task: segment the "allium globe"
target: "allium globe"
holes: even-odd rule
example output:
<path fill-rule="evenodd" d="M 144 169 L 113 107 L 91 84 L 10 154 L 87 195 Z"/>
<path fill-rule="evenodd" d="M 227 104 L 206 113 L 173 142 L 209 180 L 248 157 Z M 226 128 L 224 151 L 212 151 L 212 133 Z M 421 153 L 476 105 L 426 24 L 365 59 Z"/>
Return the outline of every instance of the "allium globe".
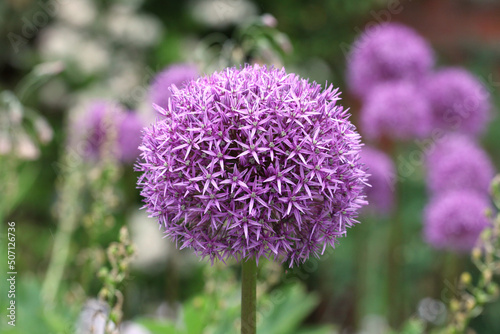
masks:
<path fill-rule="evenodd" d="M 421 91 L 413 83 L 406 81 L 394 81 L 381 84 L 374 88 L 368 96 L 362 108 L 360 117 L 361 129 L 368 139 L 378 139 L 384 136 L 390 138 L 404 140 L 424 137 L 430 133 L 431 118 L 429 105 Z"/>
<path fill-rule="evenodd" d="M 485 194 L 488 192 L 490 183 L 494 176 L 494 167 L 487 153 L 471 138 L 463 135 L 450 134 L 437 143 L 435 147 L 427 153 L 426 161 L 427 177 L 427 185 L 432 194 L 444 193 L 453 190 L 473 190 Z"/>
<path fill-rule="evenodd" d="M 112 153 L 120 162 L 129 163 L 135 161 L 139 154 L 138 146 L 141 141 L 141 133 L 144 123 L 140 117 L 135 113 L 130 111 L 125 111 L 121 106 L 109 101 L 99 100 L 91 103 L 84 113 L 73 122 L 71 131 L 72 135 L 70 144 L 82 151 L 85 158 L 92 159 L 97 159 L 101 158 L 103 146 L 109 140 L 113 140 Z"/>
<path fill-rule="evenodd" d="M 239 260 L 249 257 L 258 259 L 262 256 L 290 262 L 290 266 L 304 261 L 312 255 L 318 256 L 329 245 L 333 246 L 337 238 L 345 235 L 346 229 L 356 223 L 357 210 L 366 203 L 363 191 L 367 176 L 359 160 L 360 138 L 346 111 L 338 102 L 340 93 L 331 86 L 322 91 L 321 86 L 279 69 L 248 65 L 241 68 L 231 68 L 191 81 L 182 89 L 172 88 L 172 96 L 166 108 L 156 107 L 164 117 L 145 130 L 141 147 L 141 157 L 135 170 L 143 172 L 137 181 L 147 209 L 151 217 L 156 217 L 167 235 L 182 248 L 191 247 L 200 256 L 223 260 L 233 257 Z"/>
<path fill-rule="evenodd" d="M 165 108 L 167 107 L 168 101 L 172 94 L 171 95 L 170 87 L 174 84 L 177 88 L 181 88 L 183 84 L 187 83 L 190 80 L 199 76 L 199 72 L 195 65 L 186 63 L 172 64 L 156 75 L 151 84 L 150 89 L 150 98 L 151 102 Z"/>
<path fill-rule="evenodd" d="M 385 23 L 363 33 L 354 43 L 347 59 L 347 80 L 351 91 L 356 95 L 363 98 L 375 87 L 381 83 L 389 81 L 405 79 L 413 81 L 421 79 L 430 70 L 434 63 L 434 58 L 432 49 L 425 40 L 412 29 L 406 26 L 395 23 Z"/>
<path fill-rule="evenodd" d="M 396 170 L 393 162 L 389 156 L 383 152 L 377 149 L 369 147 L 363 147 L 361 154 L 361 162 L 365 164 L 369 176 L 368 178 L 370 186 L 366 188 L 366 194 L 369 204 L 365 209 L 378 213 L 386 214 L 391 211 L 394 203 L 395 180 Z"/>
<path fill-rule="evenodd" d="M 486 210 L 491 207 L 489 199 L 486 195 L 471 191 L 454 191 L 440 196 L 435 196 L 425 209 L 424 218 L 424 236 L 426 241 L 434 247 L 438 249 L 446 249 L 459 252 L 468 252 L 476 245 L 479 236 L 483 229 L 488 226 L 489 222 L 486 216 Z"/>
<path fill-rule="evenodd" d="M 438 71 L 431 75 L 424 81 L 423 88 L 431 106 L 433 126 L 439 128 L 476 136 L 482 133 L 486 128 L 489 118 L 489 112 L 491 108 L 491 103 L 489 95 L 486 89 L 480 81 L 465 69 L 459 68 L 447 68 Z"/>

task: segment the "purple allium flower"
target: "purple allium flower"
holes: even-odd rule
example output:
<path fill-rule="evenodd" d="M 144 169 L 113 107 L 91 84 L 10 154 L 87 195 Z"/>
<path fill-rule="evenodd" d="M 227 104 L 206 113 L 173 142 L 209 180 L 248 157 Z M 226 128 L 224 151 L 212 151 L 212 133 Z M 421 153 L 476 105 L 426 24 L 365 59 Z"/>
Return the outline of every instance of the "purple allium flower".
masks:
<path fill-rule="evenodd" d="M 391 211 L 394 203 L 394 196 L 395 178 L 396 172 L 394 164 L 390 157 L 382 151 L 369 147 L 364 146 L 361 152 L 361 162 L 366 165 L 369 176 L 368 180 L 371 186 L 366 188 L 366 193 L 369 204 L 366 209 L 385 214 Z"/>
<path fill-rule="evenodd" d="M 139 156 L 139 151 L 137 148 L 141 141 L 141 132 L 144 125 L 140 117 L 136 114 L 129 111 L 125 111 L 119 106 L 111 102 L 105 101 L 94 101 L 86 111 L 72 126 L 73 138 L 73 145 L 78 145 L 78 149 L 82 149 L 86 158 L 97 159 L 101 157 L 103 146 L 107 140 L 111 140 L 115 141 L 113 152 L 117 159 L 125 163 L 134 161 Z"/>
<path fill-rule="evenodd" d="M 474 190 L 487 195 L 490 183 L 494 176 L 494 167 L 486 152 L 472 139 L 463 135 L 456 135 L 450 134 L 437 143 L 435 147 L 427 153 L 426 162 L 428 187 L 433 194 L 443 193 L 452 190 Z"/>
<path fill-rule="evenodd" d="M 393 81 L 380 84 L 371 91 L 366 100 L 361 110 L 360 120 L 362 129 L 368 138 L 375 139 L 385 136 L 396 139 L 410 139 L 423 137 L 428 134 L 430 130 L 431 118 L 429 105 L 420 90 L 413 83 L 406 81 Z"/>
<path fill-rule="evenodd" d="M 349 86 L 353 93 L 360 97 L 364 97 L 375 87 L 382 82 L 405 79 L 413 81 L 421 78 L 430 70 L 434 63 L 434 56 L 431 48 L 425 40 L 412 29 L 401 24 L 387 23 L 375 27 L 363 33 L 354 43 L 348 56 L 347 79 Z"/>
<path fill-rule="evenodd" d="M 360 138 L 345 109 L 338 104 L 339 92 L 331 86 L 322 91 L 321 86 L 279 69 L 248 65 L 240 69 L 232 68 L 190 82 L 182 89 L 172 88 L 172 96 L 166 109 L 157 106 L 157 110 L 165 117 L 145 130 L 141 148 L 141 159 L 135 169 L 143 172 L 138 182 L 148 213 L 159 220 L 165 231 L 181 248 L 192 247 L 200 256 L 223 260 L 231 257 L 242 259 L 250 256 L 282 259 L 292 265 L 304 261 L 311 255 L 317 256 L 340 237 L 355 223 L 358 209 L 366 203 L 363 191 L 367 176 L 359 160 Z"/>
<path fill-rule="evenodd" d="M 440 249 L 447 249 L 460 252 L 466 252 L 471 250 L 475 245 L 482 230 L 489 225 L 488 219 L 485 214 L 490 205 L 489 199 L 486 195 L 471 191 L 453 191 L 440 196 L 435 196 L 425 209 L 424 218 L 424 236 L 426 241 L 434 247 Z"/>
<path fill-rule="evenodd" d="M 131 162 L 135 161 L 138 157 L 140 153 L 138 148 L 141 143 L 141 133 L 144 126 L 144 123 L 137 113 L 131 111 L 127 111 L 122 115 L 118 130 L 119 159 L 124 162 Z"/>
<path fill-rule="evenodd" d="M 428 98 L 431 107 L 433 118 L 433 126 L 443 129 L 450 130 L 472 135 L 478 135 L 485 130 L 489 119 L 489 112 L 491 108 L 490 97 L 482 83 L 467 70 L 460 68 L 447 68 L 438 71 L 428 77 L 424 82 L 424 90 Z"/>
<path fill-rule="evenodd" d="M 162 71 L 154 78 L 150 87 L 150 101 L 166 109 L 168 101 L 172 94 L 171 95 L 170 87 L 174 85 L 180 88 L 190 80 L 199 76 L 199 73 L 195 65 L 189 64 L 182 63 L 170 65 Z"/>

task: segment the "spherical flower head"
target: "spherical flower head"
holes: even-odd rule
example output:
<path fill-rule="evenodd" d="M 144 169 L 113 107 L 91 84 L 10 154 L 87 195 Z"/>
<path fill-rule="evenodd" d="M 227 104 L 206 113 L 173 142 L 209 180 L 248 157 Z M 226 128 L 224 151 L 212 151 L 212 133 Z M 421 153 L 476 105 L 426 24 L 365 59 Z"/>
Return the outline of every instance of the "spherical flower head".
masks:
<path fill-rule="evenodd" d="M 154 78 L 150 87 L 150 101 L 166 109 L 168 100 L 171 96 L 170 86 L 174 85 L 178 88 L 180 88 L 189 81 L 199 76 L 199 72 L 194 64 L 181 63 L 179 64 L 174 64 L 166 68 L 158 74 Z"/>
<path fill-rule="evenodd" d="M 361 162 L 365 164 L 366 169 L 369 175 L 368 179 L 370 186 L 366 188 L 366 194 L 369 205 L 365 208 L 374 213 L 386 214 L 390 212 L 393 207 L 394 201 L 394 193 L 396 169 L 393 162 L 389 156 L 383 152 L 374 148 L 368 147 L 363 147 L 361 154 Z"/>
<path fill-rule="evenodd" d="M 241 68 L 230 68 L 190 82 L 182 89 L 174 88 L 167 108 L 157 108 L 164 117 L 145 130 L 137 170 L 143 172 L 138 182 L 147 209 L 152 217 L 156 217 L 168 235 L 182 248 L 191 247 L 201 256 L 224 261 L 231 256 L 239 260 L 251 257 L 258 259 L 262 256 L 290 262 L 290 266 L 322 253 L 328 245 L 332 245 L 355 223 L 358 209 L 366 203 L 363 191 L 367 175 L 359 160 L 360 138 L 345 109 L 338 104 L 339 92 L 331 86 L 322 91 L 321 86 L 279 69 L 248 65 Z"/>
<path fill-rule="evenodd" d="M 106 143 L 110 140 L 111 153 L 119 160 L 124 163 L 129 163 L 137 159 L 139 153 L 138 146 L 141 141 L 141 132 L 144 125 L 142 119 L 136 114 L 130 111 L 126 111 L 120 106 L 109 101 L 98 100 L 91 103 L 86 112 L 81 115 L 72 125 L 72 145 L 77 147 L 83 153 L 84 157 L 94 160 L 101 158 Z"/>
<path fill-rule="evenodd" d="M 365 32 L 354 42 L 347 60 L 347 81 L 352 92 L 359 97 L 363 98 L 375 87 L 384 82 L 404 79 L 414 81 L 420 79 L 430 70 L 434 63 L 434 56 L 431 48 L 425 40 L 412 29 L 403 25 L 394 23 L 385 23 Z"/>
<path fill-rule="evenodd" d="M 435 196 L 425 209 L 424 216 L 424 238 L 429 244 L 438 249 L 445 249 L 457 252 L 468 252 L 476 245 L 479 236 L 483 229 L 489 225 L 486 215 L 486 210 L 491 206 L 487 196 L 473 191 L 467 191 L 456 191 L 447 193 L 441 196 Z"/>
<path fill-rule="evenodd" d="M 463 135 L 453 134 L 449 134 L 442 139 L 428 152 L 426 157 L 427 183 L 428 187 L 432 194 L 444 193 L 453 190 L 462 190 L 467 189 L 476 191 L 486 194 L 488 191 L 490 183 L 494 176 L 494 167 L 487 153 L 471 138 Z"/>
<path fill-rule="evenodd" d="M 447 68 L 438 71 L 429 76 L 424 82 L 423 86 L 431 107 L 433 126 L 437 128 L 448 130 L 475 136 L 480 135 L 485 129 L 489 120 L 489 112 L 491 108 L 490 96 L 484 86 L 475 76 L 465 69 L 459 68 Z"/>
<path fill-rule="evenodd" d="M 406 81 L 394 81 L 381 84 L 373 89 L 368 96 L 361 110 L 360 120 L 362 129 L 367 138 L 374 139 L 385 137 L 401 140 L 405 140 L 424 137 L 430 132 L 430 126 L 431 122 L 429 105 L 421 91 L 413 83 Z"/>

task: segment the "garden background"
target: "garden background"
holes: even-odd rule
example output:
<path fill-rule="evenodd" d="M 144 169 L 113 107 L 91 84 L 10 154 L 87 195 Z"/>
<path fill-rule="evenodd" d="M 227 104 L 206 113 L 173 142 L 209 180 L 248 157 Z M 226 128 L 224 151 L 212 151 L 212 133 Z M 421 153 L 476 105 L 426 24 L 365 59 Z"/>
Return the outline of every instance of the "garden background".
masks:
<path fill-rule="evenodd" d="M 350 93 L 346 83 L 347 56 L 355 39 L 364 31 L 384 22 L 400 22 L 418 31 L 434 48 L 438 66 L 463 66 L 480 78 L 493 100 L 493 117 L 480 141 L 498 170 L 500 163 L 500 119 L 497 111 L 500 104 L 500 3 L 489 0 L 356 1 L 343 0 L 291 1 L 231 0 L 184 1 L 136 0 L 117 1 L 107 0 L 7 0 L 0 3 L 0 132 L 8 134 L 11 147 L 0 152 L 0 243 L 0 296 L 2 333 L 75 333 L 82 319 L 82 308 L 102 307 L 103 315 L 111 312 L 103 306 L 89 306 L 88 298 L 107 297 L 102 288 L 117 289 L 123 293 L 123 302 L 116 314 L 124 321 L 123 333 L 237 333 L 240 267 L 235 263 L 210 265 L 207 260 L 198 260 L 189 249 L 179 251 L 157 230 L 157 223 L 141 210 L 141 198 L 136 185 L 138 174 L 130 163 L 84 161 L 68 142 L 75 129 L 74 121 L 91 100 L 112 100 L 152 121 L 155 116 L 149 97 L 149 86 L 156 73 L 175 63 L 195 63 L 203 74 L 231 65 L 251 61 L 279 66 L 324 85 L 325 81 L 341 88 L 344 107 L 350 107 L 353 122 L 357 125 L 361 103 Z M 388 333 L 390 328 L 402 330 L 409 319 L 418 319 L 419 325 L 431 330 L 446 323 L 450 300 L 458 294 L 458 278 L 465 269 L 475 277 L 479 275 L 468 255 L 433 249 L 422 237 L 423 210 L 428 200 L 423 163 L 423 144 L 416 140 L 396 144 L 393 153 L 398 178 L 396 211 L 390 215 L 361 215 L 360 224 L 351 229 L 334 250 L 293 269 L 266 261 L 259 272 L 259 287 L 262 309 L 258 319 L 260 333 Z M 16 279 L 17 327 L 6 325 L 7 289 L 7 222 L 16 222 Z M 67 242 L 68 260 L 55 287 L 46 282 L 56 236 L 63 220 L 74 220 Z M 470 325 L 478 333 L 500 333 L 500 301 L 490 303 Z M 126 225 L 136 253 L 129 259 L 127 235 L 119 236 L 121 227 Z M 115 257 L 124 268 L 113 267 Z M 105 249 L 116 247 L 108 257 Z"/>

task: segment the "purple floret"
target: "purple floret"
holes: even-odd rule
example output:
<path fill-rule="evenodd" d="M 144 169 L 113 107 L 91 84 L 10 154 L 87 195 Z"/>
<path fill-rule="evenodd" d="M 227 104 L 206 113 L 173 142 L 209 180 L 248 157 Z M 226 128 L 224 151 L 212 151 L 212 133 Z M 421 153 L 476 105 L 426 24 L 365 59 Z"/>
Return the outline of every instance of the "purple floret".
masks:
<path fill-rule="evenodd" d="M 488 226 L 489 222 L 485 214 L 490 205 L 489 198 L 485 195 L 470 191 L 454 191 L 440 196 L 436 196 L 426 207 L 424 216 L 424 237 L 427 242 L 437 249 L 446 249 L 458 252 L 468 252 L 476 245 L 479 236 L 483 229 Z"/>
<path fill-rule="evenodd" d="M 433 127 L 442 129 L 476 136 L 481 134 L 485 129 L 489 120 L 489 112 L 491 108 L 490 96 L 482 83 L 467 70 L 460 68 L 446 68 L 438 71 L 427 78 L 424 82 L 423 87 L 431 106 L 432 114 Z"/>
<path fill-rule="evenodd" d="M 347 78 L 350 89 L 357 96 L 363 98 L 367 96 L 373 88 L 384 82 L 396 80 L 403 80 L 417 81 L 424 77 L 434 64 L 434 56 L 431 48 L 425 40 L 412 29 L 404 25 L 393 23 L 385 23 L 365 32 L 355 41 L 347 60 Z"/>
<path fill-rule="evenodd" d="M 168 100 L 172 94 L 170 90 L 170 86 L 174 85 L 178 88 L 182 88 L 183 85 L 189 81 L 199 76 L 198 70 L 195 65 L 191 64 L 180 63 L 171 65 L 156 75 L 152 82 L 150 89 L 150 101 L 166 109 L 168 105 Z"/>
<path fill-rule="evenodd" d="M 249 257 L 275 258 L 289 262 L 291 266 L 323 253 L 328 244 L 333 246 L 338 238 L 346 234 L 346 229 L 356 223 L 357 210 L 366 204 L 363 188 L 366 182 L 366 174 L 359 160 L 360 138 L 346 111 L 338 102 L 340 92 L 331 86 L 322 91 L 321 86 L 279 69 L 247 65 L 242 68 L 231 68 L 191 81 L 183 89 L 173 88 L 170 103 L 166 108 L 157 107 L 163 118 L 145 130 L 141 147 L 141 157 L 136 166 L 137 171 L 143 172 L 138 182 L 147 209 L 151 217 L 156 217 L 167 235 L 181 248 L 191 247 L 199 256 L 223 260 L 233 257 L 239 260 Z"/>
<path fill-rule="evenodd" d="M 407 81 L 394 81 L 381 84 L 374 88 L 368 96 L 361 110 L 360 120 L 362 129 L 367 138 L 374 139 L 378 139 L 384 136 L 389 138 L 403 140 L 426 137 L 430 131 L 431 118 L 429 106 L 420 89 L 412 83 Z"/>
<path fill-rule="evenodd" d="M 390 212 L 394 204 L 394 193 L 396 170 L 393 162 L 388 155 L 381 151 L 370 147 L 364 147 L 361 152 L 361 162 L 365 164 L 369 175 L 368 181 L 371 186 L 366 188 L 366 194 L 369 205 L 365 208 L 376 213 L 386 214 Z"/>
<path fill-rule="evenodd" d="M 426 158 L 427 180 L 428 187 L 432 194 L 444 193 L 453 190 L 472 190 L 486 194 L 488 191 L 490 183 L 494 175 L 494 167 L 487 153 L 471 138 L 463 135 L 450 134 L 439 141 L 433 149 L 428 153 Z"/>

